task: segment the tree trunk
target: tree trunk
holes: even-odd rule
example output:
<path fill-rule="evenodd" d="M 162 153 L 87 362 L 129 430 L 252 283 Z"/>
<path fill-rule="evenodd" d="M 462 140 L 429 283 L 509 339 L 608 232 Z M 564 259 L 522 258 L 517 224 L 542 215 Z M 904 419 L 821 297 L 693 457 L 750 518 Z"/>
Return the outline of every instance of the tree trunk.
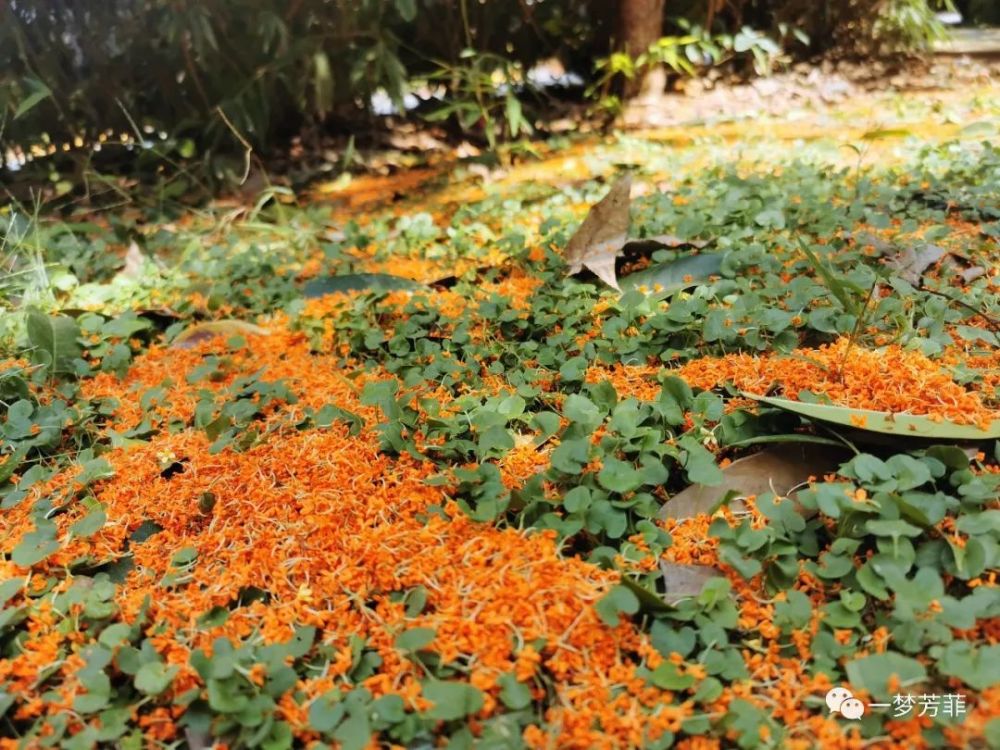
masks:
<path fill-rule="evenodd" d="M 619 30 L 620 48 L 634 58 L 643 53 L 661 37 L 665 0 L 620 0 L 619 11 Z M 638 72 L 635 78 L 626 82 L 624 92 L 625 98 L 637 98 L 654 97 L 663 93 L 666 81 L 665 71 L 659 66 L 649 66 Z"/>

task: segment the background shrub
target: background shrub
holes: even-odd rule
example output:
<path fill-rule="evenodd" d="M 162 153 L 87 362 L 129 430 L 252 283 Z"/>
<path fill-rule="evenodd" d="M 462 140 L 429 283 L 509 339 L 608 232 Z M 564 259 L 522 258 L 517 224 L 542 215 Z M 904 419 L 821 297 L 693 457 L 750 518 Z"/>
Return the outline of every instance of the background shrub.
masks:
<path fill-rule="evenodd" d="M 524 72 L 541 59 L 556 58 L 591 85 L 608 71 L 595 64 L 615 48 L 617 3 L 603 0 L 585 2 L 504 0 L 291 0 L 107 0 L 96 4 L 63 0 L 12 0 L 0 6 L 0 151 L 33 143 L 50 152 L 105 138 L 114 141 L 145 128 L 144 138 L 162 130 L 186 144 L 179 156 L 220 147 L 239 150 L 241 137 L 262 153 L 310 125 L 355 128 L 359 119 L 370 117 L 371 94 L 381 90 L 400 108 L 406 91 L 435 91 L 447 103 L 473 101 L 476 107 L 454 107 L 446 113 L 465 130 L 476 130 L 495 112 L 507 125 L 487 129 L 485 140 L 525 133 L 531 121 L 512 100 L 526 95 Z M 942 32 L 927 0 L 669 0 L 661 34 L 685 34 L 695 24 L 704 35 L 737 35 L 753 28 L 760 38 L 786 39 L 789 28 L 802 29 L 812 41 L 791 50 L 803 56 L 835 47 L 869 53 L 918 47 Z M 752 65 L 761 73 L 769 68 L 757 58 Z M 481 99 L 500 95 L 499 107 Z M 475 79 L 496 84 L 485 92 Z"/>

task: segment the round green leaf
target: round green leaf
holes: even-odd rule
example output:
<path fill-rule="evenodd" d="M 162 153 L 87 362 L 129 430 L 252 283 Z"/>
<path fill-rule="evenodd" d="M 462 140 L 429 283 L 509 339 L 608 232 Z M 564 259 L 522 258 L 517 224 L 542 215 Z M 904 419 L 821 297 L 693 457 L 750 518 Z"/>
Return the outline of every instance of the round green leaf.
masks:
<path fill-rule="evenodd" d="M 395 647 L 400 650 L 405 651 L 416 651 L 424 648 L 430 644 L 436 636 L 436 632 L 433 628 L 417 627 L 405 631 L 395 638 Z"/>
<path fill-rule="evenodd" d="M 464 682 L 437 680 L 431 680 L 423 684 L 423 696 L 434 704 L 426 714 L 429 718 L 448 721 L 461 719 L 468 715 L 477 713 L 482 707 L 484 702 L 483 693 L 477 688 Z"/>
<path fill-rule="evenodd" d="M 602 621 L 610 627 L 616 627 L 619 623 L 619 614 L 624 613 L 628 615 L 634 614 L 639 611 L 640 603 L 634 592 L 624 585 L 616 585 L 602 598 L 596 602 L 595 607 Z"/>
<path fill-rule="evenodd" d="M 78 521 L 74 523 L 70 526 L 70 531 L 73 536 L 80 538 L 86 538 L 91 536 L 98 532 L 105 524 L 107 520 L 107 516 L 103 506 L 99 505 Z"/>
<path fill-rule="evenodd" d="M 502 702 L 509 708 L 516 710 L 520 710 L 528 707 L 531 703 L 532 698 L 530 690 L 528 686 L 518 681 L 514 674 L 508 673 L 503 675 L 499 678 L 498 682 L 501 687 L 500 696 Z"/>
<path fill-rule="evenodd" d="M 336 727 L 346 713 L 346 709 L 341 700 L 341 692 L 337 690 L 331 690 L 315 699 L 310 706 L 308 713 L 309 725 L 315 730 L 322 733 L 330 732 Z"/>
<path fill-rule="evenodd" d="M 903 689 L 926 680 L 926 671 L 923 665 L 917 660 L 895 652 L 879 653 L 846 663 L 846 670 L 849 681 L 853 687 L 866 690 L 877 699 L 884 700 L 889 699 L 889 679 L 894 675 L 898 678 L 899 684 Z"/>
<path fill-rule="evenodd" d="M 179 666 L 173 665 L 168 666 L 160 662 L 148 662 L 140 667 L 135 676 L 135 688 L 146 695 L 157 695 L 166 690 L 179 670 Z"/>

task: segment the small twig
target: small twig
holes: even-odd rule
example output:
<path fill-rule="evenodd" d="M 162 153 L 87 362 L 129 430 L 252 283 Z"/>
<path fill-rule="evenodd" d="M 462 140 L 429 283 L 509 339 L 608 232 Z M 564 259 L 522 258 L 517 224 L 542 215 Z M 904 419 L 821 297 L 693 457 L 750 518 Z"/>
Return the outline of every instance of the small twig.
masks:
<path fill-rule="evenodd" d="M 921 285 L 920 290 L 924 292 L 942 297 L 965 308 L 983 319 L 994 333 L 1000 334 L 1000 321 L 988 315 L 983 311 L 975 307 L 960 299 L 943 292 L 931 289 Z"/>
<path fill-rule="evenodd" d="M 859 334 L 860 328 L 865 319 L 865 314 L 873 296 L 878 286 L 878 279 L 876 278 L 859 312 L 853 329 L 848 341 L 844 355 L 838 368 L 841 383 L 844 383 L 844 367 L 847 361 L 852 348 Z"/>
<path fill-rule="evenodd" d="M 174 167 L 181 173 L 188 175 L 207 194 L 211 194 L 211 190 L 198 176 L 196 172 L 188 169 L 183 165 L 152 144 L 149 149 L 168 164 Z M 134 118 L 131 115 L 119 97 L 115 98 L 116 103 L 129 123 L 136 138 L 138 144 L 141 146 L 146 139 Z M 109 180 L 104 179 L 105 184 L 117 192 L 122 192 L 114 187 Z"/>
<path fill-rule="evenodd" d="M 705 24 L 705 29 L 706 33 L 711 34 L 711 31 L 717 11 L 716 0 L 710 0 L 707 4 L 707 10 Z"/>
<path fill-rule="evenodd" d="M 467 48 L 473 48 L 473 37 L 470 24 L 467 4 L 467 0 L 460 0 L 460 9 Z"/>
<path fill-rule="evenodd" d="M 251 145 L 246 139 L 235 127 L 226 115 L 221 106 L 217 105 L 215 108 L 221 118 L 245 149 L 244 159 L 245 163 L 244 173 L 239 185 L 244 185 L 248 178 L 251 166 L 251 156 L 253 149 Z"/>

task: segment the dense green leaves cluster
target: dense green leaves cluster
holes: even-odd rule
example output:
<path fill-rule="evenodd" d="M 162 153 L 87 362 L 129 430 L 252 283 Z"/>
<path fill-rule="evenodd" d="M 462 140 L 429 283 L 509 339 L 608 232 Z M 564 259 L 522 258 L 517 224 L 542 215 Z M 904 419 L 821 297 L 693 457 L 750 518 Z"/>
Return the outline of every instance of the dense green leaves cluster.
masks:
<path fill-rule="evenodd" d="M 56 6 L 24 1 L 0 9 L 0 114 L 8 126 L 0 135 L 0 144 L 34 145 L 44 131 L 54 142 L 72 141 L 77 134 L 93 138 L 107 129 L 156 144 L 157 155 L 169 162 L 194 159 L 204 147 L 223 145 L 229 153 L 240 153 L 239 137 L 263 151 L 283 144 L 304 125 L 334 114 L 357 117 L 359 100 L 364 112 L 373 93 L 380 90 L 400 110 L 411 83 L 441 70 L 443 64 L 463 66 L 473 27 L 480 61 L 495 58 L 511 64 L 530 63 L 553 54 L 560 47 L 567 51 L 601 44 L 601 8 L 547 3 L 527 12 L 516 2 L 504 2 L 442 5 L 421 0 L 370 0 L 330 3 L 310 1 L 288 6 L 268 0 L 231 0 L 176 6 L 169 3 L 118 0 L 84 8 L 60 1 Z M 74 55 L 55 56 L 51 50 L 72 46 Z M 212 171 L 240 168 L 218 161 Z M 170 138 L 160 143 L 155 132 L 168 130 Z M 157 130 L 139 131 L 148 122 Z"/>
<path fill-rule="evenodd" d="M 873 454 L 861 453 L 841 467 L 840 475 L 853 481 L 824 482 L 798 495 L 799 508 L 791 500 L 759 499 L 759 506 L 771 523 L 755 531 L 744 522 L 733 528 L 722 519 L 713 523 L 712 535 L 720 539 L 721 557 L 747 578 L 762 571 L 772 590 L 784 590 L 796 579 L 801 564 L 827 588 L 827 603 L 822 606 L 822 629 L 813 642 L 814 669 L 839 676 L 838 661 L 862 645 L 875 628 L 885 628 L 892 636 L 892 651 L 847 661 L 845 677 L 854 685 L 868 690 L 876 699 L 888 699 L 888 678 L 896 674 L 902 687 L 931 684 L 948 693 L 945 677 L 958 677 L 972 693 L 994 682 L 1000 653 L 995 647 L 961 640 L 954 634 L 1000 614 L 1000 596 L 995 588 L 967 584 L 997 566 L 1000 547 L 997 511 L 988 507 L 1000 493 L 1000 475 L 980 473 L 964 452 L 952 446 L 939 446 L 908 454 L 895 454 L 883 460 Z M 789 633 L 808 624 L 812 605 L 804 595 L 789 591 L 786 601 L 777 606 L 775 622 Z M 959 542 L 939 530 L 943 519 L 952 519 L 953 527 L 969 537 Z M 850 631 L 849 642 L 833 639 L 834 631 Z"/>

